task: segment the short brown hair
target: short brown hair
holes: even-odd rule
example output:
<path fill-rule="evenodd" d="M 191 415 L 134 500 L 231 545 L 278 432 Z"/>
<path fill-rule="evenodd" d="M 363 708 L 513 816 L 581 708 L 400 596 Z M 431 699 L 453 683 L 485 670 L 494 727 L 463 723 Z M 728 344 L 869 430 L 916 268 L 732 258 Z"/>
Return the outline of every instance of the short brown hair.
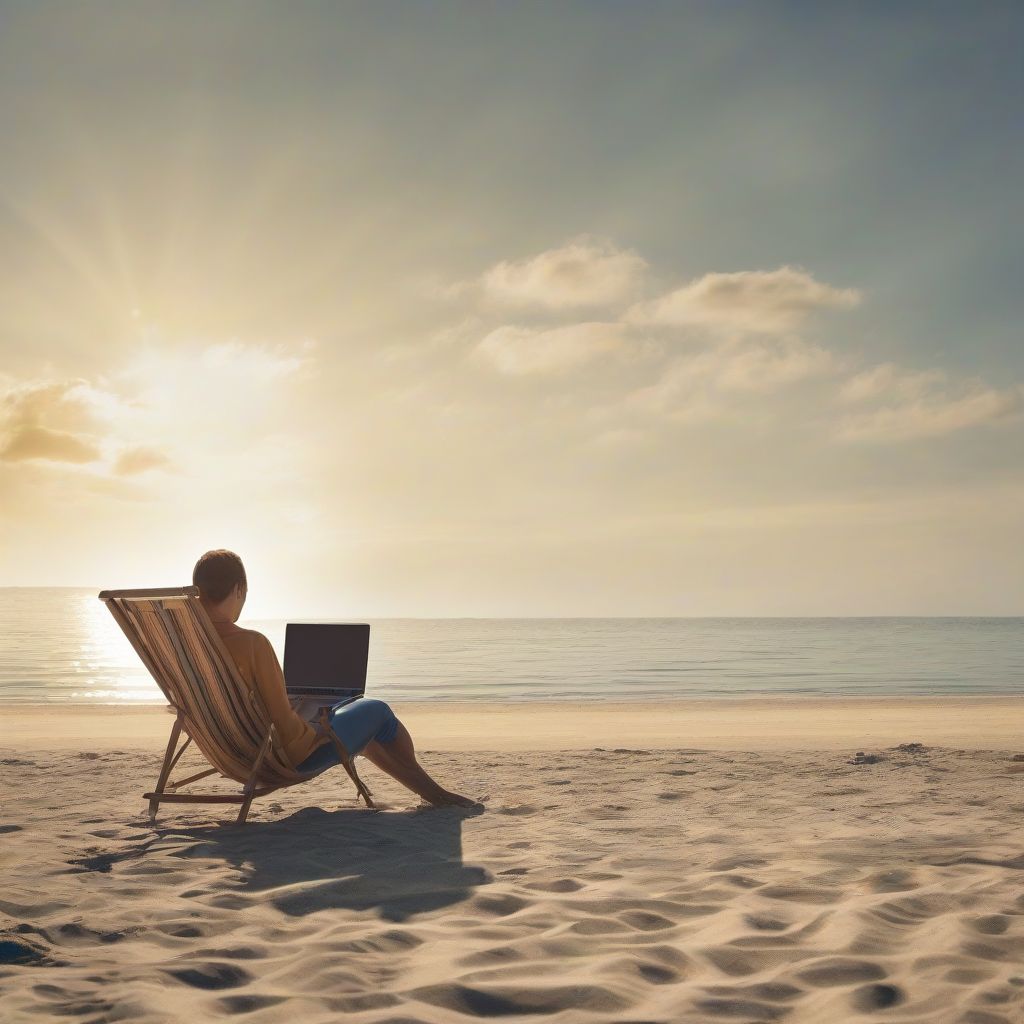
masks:
<path fill-rule="evenodd" d="M 238 583 L 247 590 L 247 581 L 244 566 L 239 556 L 233 552 L 225 549 L 218 549 L 205 552 L 197 562 L 193 571 L 193 584 L 199 588 L 202 596 L 215 604 L 224 600 Z"/>

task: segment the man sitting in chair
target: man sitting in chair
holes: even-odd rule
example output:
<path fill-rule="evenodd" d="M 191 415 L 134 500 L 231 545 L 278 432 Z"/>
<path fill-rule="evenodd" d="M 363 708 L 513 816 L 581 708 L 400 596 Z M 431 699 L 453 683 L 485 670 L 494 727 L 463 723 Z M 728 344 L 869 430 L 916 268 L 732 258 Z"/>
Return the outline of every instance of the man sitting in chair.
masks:
<path fill-rule="evenodd" d="M 201 603 L 239 669 L 242 678 L 259 693 L 281 739 L 286 757 L 298 772 L 314 772 L 340 763 L 337 745 L 294 711 L 287 695 L 283 673 L 273 647 L 263 634 L 236 625 L 247 596 L 247 578 L 240 556 L 225 549 L 206 552 L 195 565 L 192 583 L 199 588 Z M 363 698 L 332 712 L 327 721 L 352 758 L 361 753 L 383 771 L 434 806 L 474 806 L 475 801 L 442 788 L 418 763 L 410 734 L 385 701 Z"/>

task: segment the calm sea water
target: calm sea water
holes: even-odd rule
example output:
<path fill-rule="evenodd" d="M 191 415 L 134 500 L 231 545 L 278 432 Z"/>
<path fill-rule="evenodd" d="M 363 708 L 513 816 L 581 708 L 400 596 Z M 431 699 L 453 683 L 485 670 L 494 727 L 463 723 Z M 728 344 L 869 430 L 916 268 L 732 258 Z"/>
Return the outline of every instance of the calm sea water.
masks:
<path fill-rule="evenodd" d="M 550 619 L 372 620 L 368 692 L 386 699 L 473 700 L 659 700 L 686 697 L 1000 694 L 1024 692 L 1024 618 L 713 619 Z M 0 588 L 0 703 L 160 703 L 162 698 L 94 590 Z M 285 620 L 243 620 L 241 624 L 265 632 L 282 655 Z"/>

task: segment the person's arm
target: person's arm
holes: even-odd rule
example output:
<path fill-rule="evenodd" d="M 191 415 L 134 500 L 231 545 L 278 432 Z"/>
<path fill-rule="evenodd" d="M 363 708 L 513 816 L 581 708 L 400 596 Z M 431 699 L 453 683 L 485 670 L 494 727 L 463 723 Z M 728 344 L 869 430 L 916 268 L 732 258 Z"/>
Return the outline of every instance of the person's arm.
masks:
<path fill-rule="evenodd" d="M 268 639 L 260 633 L 255 633 L 253 637 L 253 661 L 256 686 L 272 720 L 279 725 L 293 715 L 294 711 L 286 690 L 284 675 L 273 647 Z"/>

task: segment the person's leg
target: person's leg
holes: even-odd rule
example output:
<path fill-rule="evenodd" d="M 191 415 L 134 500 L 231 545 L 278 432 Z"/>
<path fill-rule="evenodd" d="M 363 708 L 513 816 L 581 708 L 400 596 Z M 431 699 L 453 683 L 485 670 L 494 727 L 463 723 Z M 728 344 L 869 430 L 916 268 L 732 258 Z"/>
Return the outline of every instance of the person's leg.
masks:
<path fill-rule="evenodd" d="M 395 719 L 397 727 L 391 740 L 371 740 L 365 747 L 362 752 L 374 765 L 435 806 L 472 806 L 477 802 L 469 798 L 449 791 L 440 786 L 418 763 L 412 738 L 407 729 L 399 720 Z"/>
<path fill-rule="evenodd" d="M 374 738 L 388 738 L 393 735 L 397 720 L 388 705 L 381 701 L 372 699 L 360 699 L 333 712 L 329 717 L 329 725 L 353 759 Z M 325 738 L 302 763 L 296 766 L 299 771 L 305 772 L 322 771 L 340 763 L 336 745 Z"/>
<path fill-rule="evenodd" d="M 439 806 L 447 805 L 472 806 L 475 801 L 446 790 L 439 786 L 418 763 L 412 739 L 408 731 L 385 702 L 370 698 L 363 698 L 335 711 L 331 717 L 331 726 L 352 758 L 361 753 L 376 766 L 430 803 Z M 299 766 L 299 770 L 319 770 L 339 763 L 334 745 L 330 743 L 318 748 Z"/>

